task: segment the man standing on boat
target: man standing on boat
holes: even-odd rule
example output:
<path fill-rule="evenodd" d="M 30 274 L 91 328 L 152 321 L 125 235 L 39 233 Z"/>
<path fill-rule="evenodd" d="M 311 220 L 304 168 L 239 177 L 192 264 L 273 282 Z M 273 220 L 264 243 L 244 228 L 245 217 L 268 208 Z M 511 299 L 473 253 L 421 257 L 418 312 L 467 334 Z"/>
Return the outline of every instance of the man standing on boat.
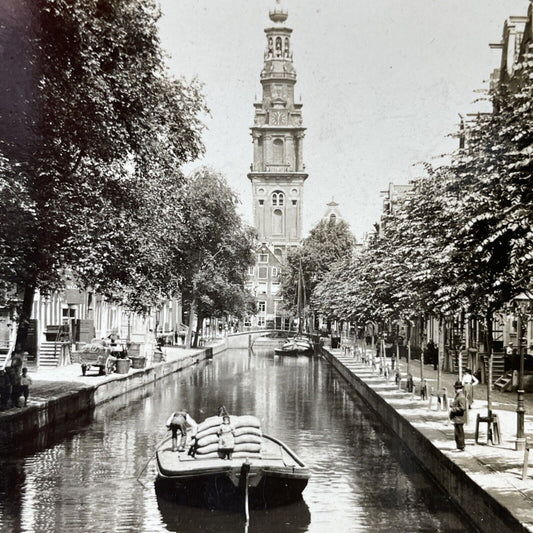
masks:
<path fill-rule="evenodd" d="M 172 413 L 168 419 L 166 425 L 172 432 L 172 451 L 185 451 L 185 446 L 187 438 L 187 429 L 191 427 L 191 436 L 195 438 L 197 431 L 197 424 L 188 413 L 186 410 L 181 410 Z M 178 448 L 177 439 L 178 431 L 180 434 L 180 442 Z"/>

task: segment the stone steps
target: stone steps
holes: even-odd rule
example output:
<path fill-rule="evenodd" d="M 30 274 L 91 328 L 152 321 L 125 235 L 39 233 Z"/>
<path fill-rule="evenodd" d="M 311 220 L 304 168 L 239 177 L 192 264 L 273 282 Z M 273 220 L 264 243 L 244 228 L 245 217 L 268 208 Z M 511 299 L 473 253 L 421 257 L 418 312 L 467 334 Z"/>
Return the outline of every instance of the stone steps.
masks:
<path fill-rule="evenodd" d="M 39 366 L 44 367 L 54 367 L 58 366 L 58 362 L 61 354 L 61 342 L 46 341 L 41 343 L 40 347 Z"/>

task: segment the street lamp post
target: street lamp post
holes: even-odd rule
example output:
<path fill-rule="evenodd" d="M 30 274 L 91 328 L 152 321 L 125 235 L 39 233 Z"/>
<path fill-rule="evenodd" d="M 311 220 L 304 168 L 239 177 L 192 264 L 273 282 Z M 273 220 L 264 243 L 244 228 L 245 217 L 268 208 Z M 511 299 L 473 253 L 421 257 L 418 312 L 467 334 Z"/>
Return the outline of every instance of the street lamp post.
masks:
<path fill-rule="evenodd" d="M 517 426 L 516 443 L 515 450 L 520 451 L 525 450 L 526 442 L 524 424 L 525 413 L 524 394 L 525 396 L 524 383 L 524 362 L 525 356 L 522 344 L 522 313 L 527 314 L 531 300 L 531 295 L 524 293 L 520 293 L 515 299 L 517 314 L 517 334 L 518 346 L 519 370 L 517 396 Z"/>
<path fill-rule="evenodd" d="M 518 344 L 519 366 L 519 375 L 517 395 L 517 425 L 516 448 L 517 451 L 524 450 L 525 446 L 524 419 L 525 414 L 524 399 L 524 356 L 522 348 L 522 334 L 521 332 L 522 328 L 521 311 L 519 308 L 517 319 L 517 332 Z"/>

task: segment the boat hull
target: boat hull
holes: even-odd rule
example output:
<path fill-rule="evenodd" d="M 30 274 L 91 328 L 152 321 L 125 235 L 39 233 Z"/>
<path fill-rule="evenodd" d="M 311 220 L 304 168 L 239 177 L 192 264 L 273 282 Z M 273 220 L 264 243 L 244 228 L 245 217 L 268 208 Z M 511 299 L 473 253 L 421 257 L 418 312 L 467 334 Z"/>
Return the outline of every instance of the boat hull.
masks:
<path fill-rule="evenodd" d="M 211 509 L 242 510 L 244 504 L 245 492 L 244 481 L 235 485 L 227 472 L 220 472 L 204 475 L 200 475 L 187 479 L 178 479 L 171 477 L 159 475 L 156 480 L 156 489 L 161 496 L 180 504 Z M 308 482 L 308 476 L 288 476 L 286 472 L 257 472 L 252 469 L 250 475 L 259 475 L 260 479 L 257 485 L 250 485 L 248 489 L 249 506 L 253 509 L 261 509 L 284 505 L 302 500 L 302 493 Z"/>
<path fill-rule="evenodd" d="M 300 355 L 305 356 L 313 355 L 313 350 L 311 349 L 301 350 L 303 349 L 290 349 L 276 348 L 274 351 L 275 355 L 296 357 Z"/>
<path fill-rule="evenodd" d="M 275 354 L 278 355 L 296 356 L 301 355 L 314 355 L 314 350 L 312 344 L 305 338 L 301 339 L 295 338 L 297 339 L 292 339 L 279 348 L 275 349 Z"/>

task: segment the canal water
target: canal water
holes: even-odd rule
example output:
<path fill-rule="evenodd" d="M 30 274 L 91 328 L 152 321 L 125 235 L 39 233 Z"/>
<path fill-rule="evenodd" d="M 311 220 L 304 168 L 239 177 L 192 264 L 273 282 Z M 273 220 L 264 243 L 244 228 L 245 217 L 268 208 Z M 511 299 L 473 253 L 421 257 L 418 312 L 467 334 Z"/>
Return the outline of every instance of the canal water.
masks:
<path fill-rule="evenodd" d="M 157 382 L 144 390 L 101 406 L 90 416 L 48 433 L 43 433 L 35 440 L 22 440 L 16 448 L 0 450 L 0 532 L 66 533 L 77 532 L 247 532 L 264 533 L 291 532 L 460 532 L 472 530 L 448 499 L 431 481 L 360 400 L 323 360 L 304 357 L 277 357 L 269 350 L 257 350 L 252 354 L 237 349 Z M 155 470 L 153 461 L 143 470 L 158 444 L 166 435 L 165 421 L 170 412 L 178 408 L 187 408 L 197 421 L 214 414 L 222 403 L 234 414 L 254 414 L 260 418 L 264 432 L 282 439 L 311 467 L 312 476 L 300 503 L 263 511 L 252 511 L 248 530 L 239 514 L 182 507 L 158 498 L 153 485 Z"/>

